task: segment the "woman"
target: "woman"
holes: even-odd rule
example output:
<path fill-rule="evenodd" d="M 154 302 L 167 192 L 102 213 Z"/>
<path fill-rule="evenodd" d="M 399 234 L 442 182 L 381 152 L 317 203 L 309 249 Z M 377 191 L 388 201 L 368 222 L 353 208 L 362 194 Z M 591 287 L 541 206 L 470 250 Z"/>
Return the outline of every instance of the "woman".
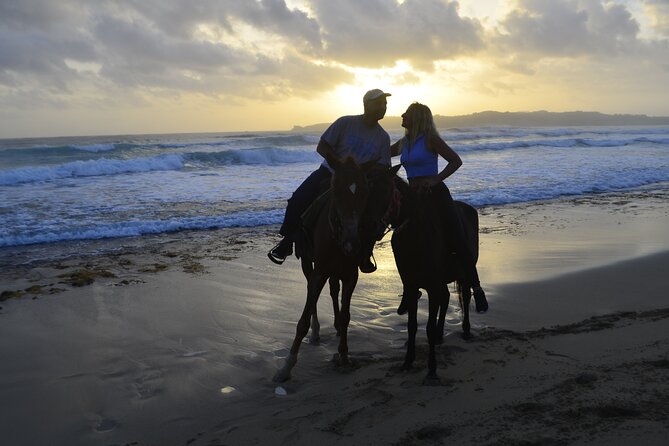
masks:
<path fill-rule="evenodd" d="M 411 104 L 402 116 L 402 126 L 406 129 L 405 136 L 391 146 L 391 156 L 401 155 L 400 160 L 406 172 L 411 188 L 424 192 L 428 191 L 436 197 L 439 208 L 439 214 L 444 221 L 448 233 L 448 237 L 465 268 L 470 272 L 477 312 L 487 311 L 488 307 L 484 291 L 481 287 L 473 256 L 465 244 L 463 229 L 457 216 L 454 202 L 449 190 L 443 181 L 459 169 L 462 164 L 461 158 L 440 136 L 436 128 L 431 110 L 425 105 L 416 102 Z M 448 163 L 439 173 L 438 168 L 438 159 L 439 155 Z M 397 313 L 403 314 L 406 310 L 406 303 L 404 295 Z"/>

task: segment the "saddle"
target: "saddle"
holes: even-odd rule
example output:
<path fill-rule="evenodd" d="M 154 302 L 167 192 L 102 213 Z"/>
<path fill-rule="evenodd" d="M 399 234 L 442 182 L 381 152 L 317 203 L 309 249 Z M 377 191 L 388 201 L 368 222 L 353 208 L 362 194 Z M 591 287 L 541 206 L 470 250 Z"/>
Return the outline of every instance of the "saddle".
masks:
<path fill-rule="evenodd" d="M 313 260 L 313 233 L 314 227 L 321 213 L 326 207 L 330 200 L 331 194 L 331 190 L 329 187 L 315 199 L 313 203 L 309 206 L 301 216 L 301 226 L 300 235 L 296 243 L 296 250 L 295 254 L 297 258 L 303 257 L 309 260 Z"/>

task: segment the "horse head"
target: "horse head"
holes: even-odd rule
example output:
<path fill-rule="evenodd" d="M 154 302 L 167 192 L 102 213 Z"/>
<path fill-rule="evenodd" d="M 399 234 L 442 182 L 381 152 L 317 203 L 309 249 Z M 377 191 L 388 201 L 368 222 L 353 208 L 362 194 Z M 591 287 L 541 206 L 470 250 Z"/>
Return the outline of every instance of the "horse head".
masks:
<path fill-rule="evenodd" d="M 331 182 L 332 199 L 329 219 L 332 232 L 340 248 L 345 255 L 352 256 L 358 254 L 361 245 L 359 228 L 361 217 L 367 205 L 369 194 L 369 187 L 365 173 L 371 168 L 372 164 L 366 163 L 359 166 L 352 158 L 348 157 L 342 161 L 331 156 L 327 162 L 334 170 Z"/>
<path fill-rule="evenodd" d="M 366 236 L 378 241 L 382 238 L 388 227 L 393 221 L 395 215 L 399 210 L 401 195 L 394 184 L 397 178 L 396 174 L 401 167 L 400 165 L 389 167 L 376 164 L 367 172 L 368 183 L 370 191 L 367 206 L 363 218 L 362 226 Z"/>

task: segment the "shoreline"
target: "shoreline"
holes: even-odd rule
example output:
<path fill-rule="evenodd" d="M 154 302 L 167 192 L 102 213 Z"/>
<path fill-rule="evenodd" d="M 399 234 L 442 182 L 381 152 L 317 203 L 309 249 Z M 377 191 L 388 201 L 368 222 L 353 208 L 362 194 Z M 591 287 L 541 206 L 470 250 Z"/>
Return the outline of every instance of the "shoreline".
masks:
<path fill-rule="evenodd" d="M 599 194 L 478 207 L 482 256 L 499 256 L 499 245 L 512 243 L 523 245 L 519 251 L 514 245 L 514 261 L 523 256 L 536 256 L 537 250 L 547 248 L 543 239 L 557 243 L 548 249 L 556 249 L 555 257 L 563 256 L 569 250 L 582 252 L 593 247 L 601 251 L 580 262 L 572 255 L 570 260 L 584 267 L 599 266 L 660 251 L 662 246 L 669 247 L 669 237 L 663 229 L 663 222 L 669 222 L 669 188 L 639 188 L 633 191 L 612 192 Z M 87 262 L 105 257 L 134 256 L 149 253 L 155 255 L 177 251 L 191 250 L 191 256 L 204 252 L 203 257 L 216 258 L 217 253 L 225 259 L 253 249 L 255 245 L 272 244 L 278 236 L 278 225 L 181 231 L 128 237 L 75 240 L 4 247 L 0 247 L 0 287 L 20 272 L 62 262 Z M 542 277 L 569 272 L 563 262 L 541 265 L 546 271 L 529 274 L 529 278 Z M 601 225 L 607 239 L 599 240 L 589 238 L 593 223 Z M 649 234 L 635 234 L 631 241 L 628 233 L 622 240 L 616 240 L 618 234 L 628 229 L 638 233 L 640 223 Z M 500 278 L 498 271 L 488 271 L 494 273 L 493 281 L 508 282 L 512 280 Z M 566 232 L 569 228 L 575 231 L 572 240 Z M 621 252 L 626 247 L 632 247 L 632 252 Z M 615 245 L 615 249 L 603 248 L 603 245 Z M 527 276 L 517 277 L 512 279 L 527 280 Z M 586 248 L 578 244 L 592 244 Z"/>
<path fill-rule="evenodd" d="M 150 243 L 140 240 L 88 245 L 90 251 L 53 262 L 46 260 L 2 270 L 0 290 L 26 291 L 0 303 L 0 438 L 8 444 L 137 445 L 307 444 L 434 444 L 456 439 L 467 444 L 629 444 L 630 440 L 660 446 L 669 434 L 669 386 L 666 377 L 669 342 L 669 288 L 664 272 L 669 261 L 669 208 L 665 196 L 613 195 L 481 209 L 481 255 L 478 267 L 492 308 L 487 314 L 471 314 L 473 341 L 460 339 L 460 310 L 454 295 L 447 316 L 445 343 L 438 348 L 440 387 L 422 386 L 426 359 L 425 324 L 427 299 L 421 298 L 415 369 L 401 372 L 407 318 L 395 314 L 401 284 L 395 268 L 388 235 L 375 248 L 378 272 L 361 276 L 353 298 L 349 342 L 354 368 L 339 370 L 329 360 L 338 348 L 326 292 L 318 303 L 322 327 L 320 346 L 304 345 L 291 381 L 281 385 L 287 395 L 278 395 L 271 378 L 286 356 L 305 297 L 305 281 L 294 257 L 280 267 L 269 262 L 264 254 L 274 243 L 273 227 L 169 234 Z M 102 273 L 85 286 L 75 286 L 66 275 L 79 270 Z M 31 286 L 62 289 L 52 294 L 26 292 Z"/>

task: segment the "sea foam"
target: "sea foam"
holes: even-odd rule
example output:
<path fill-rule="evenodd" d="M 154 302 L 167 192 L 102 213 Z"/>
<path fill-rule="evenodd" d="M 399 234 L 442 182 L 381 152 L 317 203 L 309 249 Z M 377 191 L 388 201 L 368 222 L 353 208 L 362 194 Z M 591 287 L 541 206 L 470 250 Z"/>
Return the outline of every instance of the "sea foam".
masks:
<path fill-rule="evenodd" d="M 54 166 L 32 167 L 22 167 L 0 171 L 0 185 L 13 185 L 23 183 L 46 181 L 75 177 L 83 177 L 154 171 L 175 170 L 183 168 L 183 161 L 180 155 L 169 154 L 153 157 L 130 159 L 115 159 L 101 158 L 93 160 L 77 161 Z"/>
<path fill-rule="evenodd" d="M 139 236 L 143 235 L 165 233 L 187 230 L 211 229 L 241 227 L 253 227 L 280 223 L 283 216 L 283 210 L 273 209 L 274 210 L 237 212 L 218 216 L 199 216 L 175 218 L 162 220 L 126 221 L 103 224 L 92 224 L 88 226 L 52 231 L 43 230 L 32 233 L 16 234 L 0 234 L 0 247 L 24 245 L 51 242 L 96 239 Z"/>

